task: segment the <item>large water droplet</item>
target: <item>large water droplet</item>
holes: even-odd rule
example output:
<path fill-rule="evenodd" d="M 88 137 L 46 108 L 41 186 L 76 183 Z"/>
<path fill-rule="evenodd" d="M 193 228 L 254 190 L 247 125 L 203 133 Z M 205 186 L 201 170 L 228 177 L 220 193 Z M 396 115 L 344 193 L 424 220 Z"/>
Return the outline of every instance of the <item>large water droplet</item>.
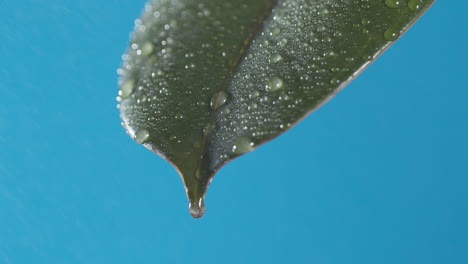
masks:
<path fill-rule="evenodd" d="M 120 88 L 120 97 L 123 99 L 128 98 L 132 93 L 135 86 L 135 81 L 132 79 L 130 79 L 123 82 Z"/>
<path fill-rule="evenodd" d="M 215 110 L 222 106 L 226 102 L 228 97 L 228 93 L 225 91 L 220 91 L 218 92 L 212 96 L 210 103 L 211 108 L 214 110 Z"/>
<path fill-rule="evenodd" d="M 389 41 L 393 41 L 397 39 L 399 36 L 399 32 L 396 30 L 392 28 L 390 28 L 386 30 L 384 34 L 384 38 Z"/>
<path fill-rule="evenodd" d="M 148 130 L 144 129 L 136 132 L 134 137 L 137 142 L 141 144 L 143 143 L 149 138 L 150 134 Z"/>
<path fill-rule="evenodd" d="M 254 146 L 254 144 L 249 137 L 242 137 L 238 139 L 232 149 L 235 154 L 243 154 L 252 150 Z"/>
<path fill-rule="evenodd" d="M 204 198 L 201 198 L 197 201 L 190 201 L 189 204 L 189 211 L 191 215 L 195 218 L 199 218 L 204 215 L 205 209 L 204 202 Z"/>
<path fill-rule="evenodd" d="M 266 90 L 272 92 L 270 91 L 275 91 L 281 89 L 283 87 L 284 83 L 282 79 L 280 77 L 274 76 L 268 80 L 268 82 Z"/>

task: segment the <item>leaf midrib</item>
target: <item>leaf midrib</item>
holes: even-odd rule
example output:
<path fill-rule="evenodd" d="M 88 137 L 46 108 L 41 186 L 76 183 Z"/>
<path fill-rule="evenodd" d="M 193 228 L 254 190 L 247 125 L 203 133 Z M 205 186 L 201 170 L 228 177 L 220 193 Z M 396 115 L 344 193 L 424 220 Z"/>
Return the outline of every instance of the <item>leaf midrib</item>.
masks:
<path fill-rule="evenodd" d="M 274 8 L 276 6 L 279 4 L 280 0 L 273 0 L 265 5 L 263 12 L 258 18 L 258 23 L 254 24 L 250 30 L 248 30 L 247 37 L 242 40 L 242 44 L 240 48 L 238 54 L 233 61 L 232 65 L 228 65 L 228 69 L 225 76 L 223 83 L 220 87 L 221 88 L 214 93 L 217 93 L 223 91 L 227 91 L 232 79 L 240 65 L 242 60 L 249 49 L 249 48 L 252 43 L 255 36 L 264 28 L 266 19 L 271 15 Z M 194 170 L 198 170 L 202 168 L 202 163 L 205 157 L 204 156 L 207 150 L 207 144 L 208 138 L 210 133 L 203 133 L 200 149 L 199 158 L 197 166 Z M 216 113 L 224 107 L 220 107 L 219 109 L 212 109 L 205 123 L 204 122 L 205 127 L 209 124 L 215 120 Z M 223 164 L 217 164 L 212 172 L 208 176 L 210 179 Z"/>

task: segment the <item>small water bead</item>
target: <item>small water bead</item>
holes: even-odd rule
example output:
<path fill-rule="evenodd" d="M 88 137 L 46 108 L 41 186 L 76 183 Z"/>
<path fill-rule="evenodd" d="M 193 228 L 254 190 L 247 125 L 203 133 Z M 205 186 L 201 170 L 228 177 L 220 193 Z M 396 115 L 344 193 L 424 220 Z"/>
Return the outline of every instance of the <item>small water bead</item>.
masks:
<path fill-rule="evenodd" d="M 281 46 L 283 46 L 287 45 L 288 41 L 288 40 L 284 38 L 280 40 L 278 44 Z"/>
<path fill-rule="evenodd" d="M 264 47 L 268 47 L 269 45 L 269 41 L 265 39 L 262 43 L 261 46 Z"/>
<path fill-rule="evenodd" d="M 175 115 L 175 119 L 180 120 L 181 118 L 182 120 L 184 116 L 180 113 L 179 113 Z"/>
<path fill-rule="evenodd" d="M 222 110 L 222 114 L 224 115 L 228 115 L 231 111 L 229 108 L 225 108 Z"/>
<path fill-rule="evenodd" d="M 332 80 L 331 78 L 330 84 L 335 85 L 339 84 L 340 82 L 337 78 L 333 78 Z"/>
<path fill-rule="evenodd" d="M 269 59 L 269 62 L 272 64 L 282 61 L 283 58 L 282 57 L 280 54 L 272 54 Z"/>
<path fill-rule="evenodd" d="M 252 103 L 249 107 L 248 105 L 248 110 L 253 110 L 258 108 L 258 105 L 256 103 Z"/>
<path fill-rule="evenodd" d="M 134 139 L 140 144 L 144 143 L 149 137 L 150 135 L 149 131 L 145 129 L 141 130 L 140 130 L 135 133 Z"/>
<path fill-rule="evenodd" d="M 386 0 L 385 3 L 388 7 L 393 8 L 397 8 L 401 6 L 402 4 L 402 0 Z"/>
<path fill-rule="evenodd" d="M 210 101 L 210 107 L 214 110 L 218 109 L 219 108 L 226 103 L 228 97 L 228 93 L 225 91 L 220 91 L 213 95 Z"/>
<path fill-rule="evenodd" d="M 399 36 L 399 32 L 396 30 L 392 28 L 387 29 L 384 33 L 384 38 L 389 41 L 393 41 L 397 39 Z"/>
<path fill-rule="evenodd" d="M 283 88 L 284 84 L 283 80 L 279 77 L 276 76 L 269 78 L 266 90 L 270 92 L 278 90 L 282 88 Z"/>
<path fill-rule="evenodd" d="M 417 11 L 421 9 L 421 0 L 409 0 L 408 4 L 408 8 L 412 11 Z"/>
<path fill-rule="evenodd" d="M 253 92 L 249 94 L 249 98 L 251 99 L 256 98 L 260 95 L 260 92 L 258 91 L 253 91 Z"/>
<path fill-rule="evenodd" d="M 274 36 L 279 34 L 281 31 L 281 29 L 277 27 L 275 28 L 273 28 L 270 33 L 270 35 Z"/>
<path fill-rule="evenodd" d="M 252 150 L 254 146 L 254 144 L 249 137 L 242 137 L 238 139 L 232 149 L 232 151 L 236 154 L 243 154 Z"/>
<path fill-rule="evenodd" d="M 129 97 L 132 93 L 135 86 L 135 82 L 133 79 L 129 79 L 124 82 L 123 83 L 120 88 L 120 97 L 123 99 L 125 99 Z"/>

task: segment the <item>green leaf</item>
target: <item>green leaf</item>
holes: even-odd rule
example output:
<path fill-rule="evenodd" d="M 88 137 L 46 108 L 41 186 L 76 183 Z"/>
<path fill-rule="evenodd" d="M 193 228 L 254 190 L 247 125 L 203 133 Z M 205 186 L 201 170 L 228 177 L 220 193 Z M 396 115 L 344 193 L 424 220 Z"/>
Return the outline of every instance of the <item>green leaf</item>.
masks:
<path fill-rule="evenodd" d="M 230 160 L 251 150 L 263 143 L 279 135 L 327 100 L 347 84 L 395 40 L 432 4 L 432 0 L 188 0 L 156 0 L 147 4 L 141 18 L 136 20 L 131 43 L 119 72 L 120 76 L 119 105 L 124 126 L 130 136 L 146 147 L 162 156 L 176 167 L 185 183 L 191 215 L 199 218 L 204 212 L 204 197 L 209 183 L 217 170 Z"/>

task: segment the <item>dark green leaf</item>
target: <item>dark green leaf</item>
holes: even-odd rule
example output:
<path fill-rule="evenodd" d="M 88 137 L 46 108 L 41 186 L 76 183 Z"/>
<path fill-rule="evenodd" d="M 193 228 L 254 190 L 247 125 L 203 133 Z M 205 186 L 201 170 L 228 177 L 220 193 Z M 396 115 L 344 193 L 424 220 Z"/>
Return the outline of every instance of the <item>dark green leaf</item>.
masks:
<path fill-rule="evenodd" d="M 132 41 L 120 70 L 119 106 L 124 125 L 129 135 L 173 164 L 182 176 L 190 203 L 190 211 L 193 216 L 200 217 L 204 211 L 203 199 L 210 180 L 218 169 L 228 161 L 251 150 L 285 131 L 340 90 L 397 38 L 432 4 L 433 0 L 174 0 L 156 0 L 147 4 L 141 18 L 136 20 Z"/>

